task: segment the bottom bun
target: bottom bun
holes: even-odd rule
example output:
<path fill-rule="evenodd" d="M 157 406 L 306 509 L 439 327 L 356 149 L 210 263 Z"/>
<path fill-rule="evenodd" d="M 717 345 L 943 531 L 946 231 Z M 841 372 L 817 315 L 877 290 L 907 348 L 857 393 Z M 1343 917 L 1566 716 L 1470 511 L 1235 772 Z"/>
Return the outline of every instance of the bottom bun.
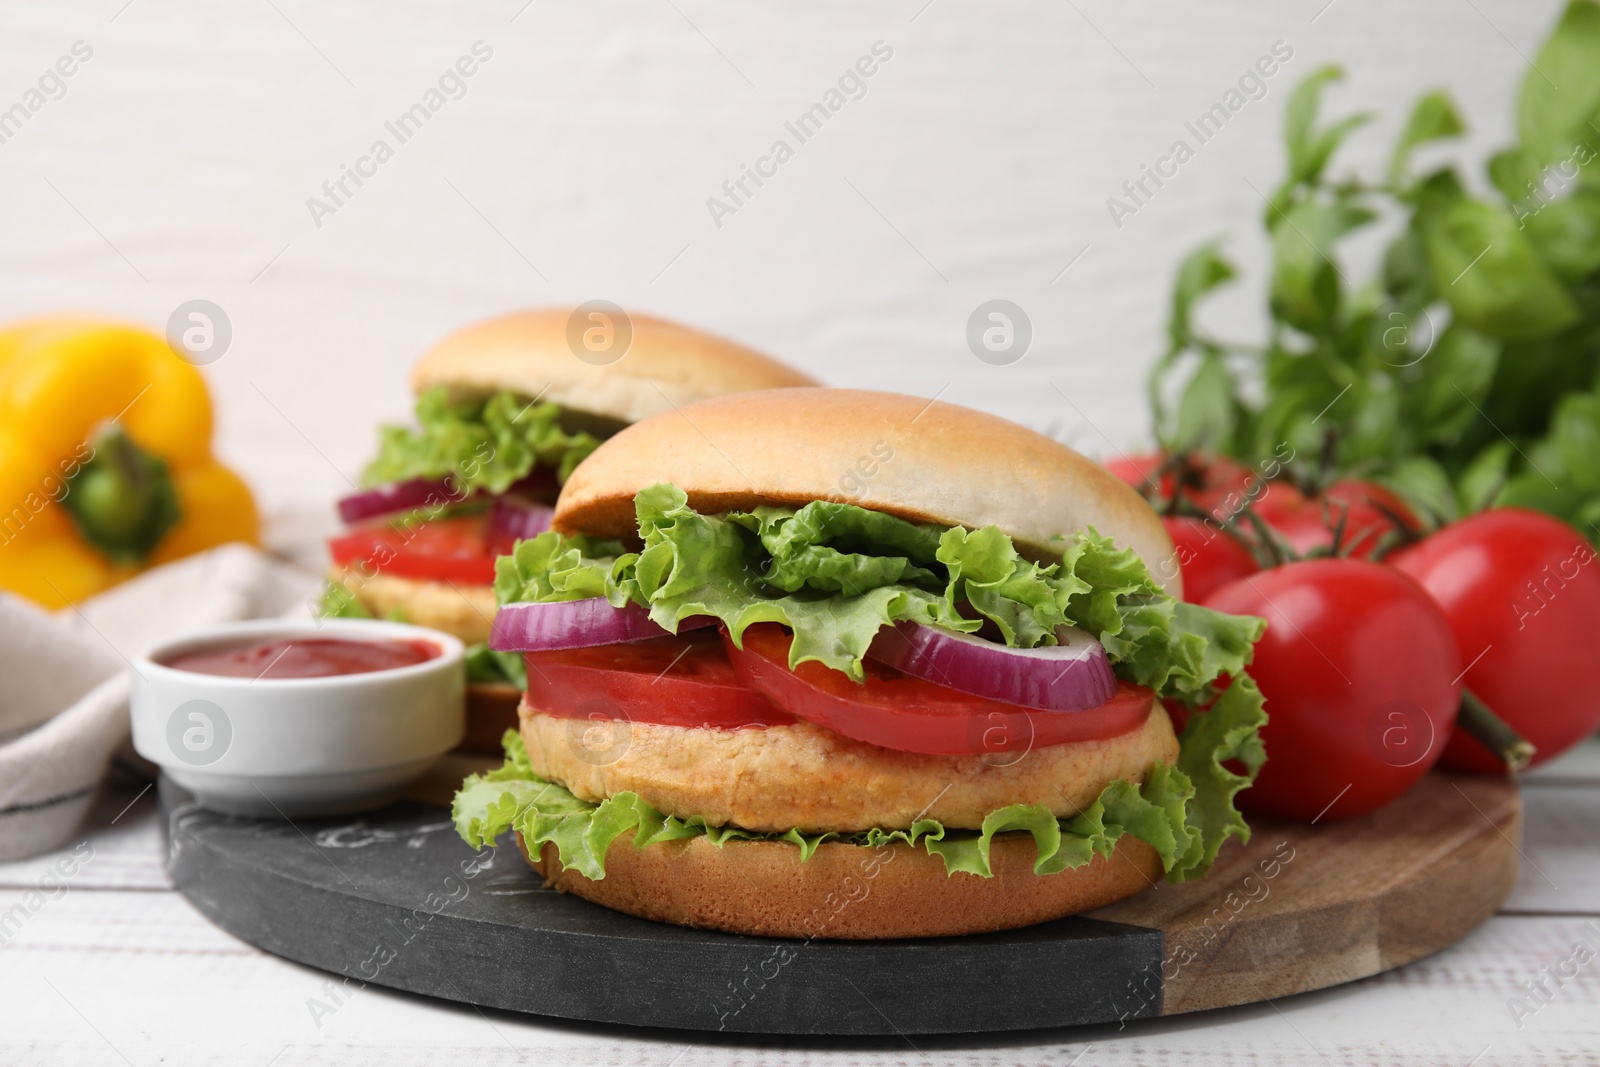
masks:
<path fill-rule="evenodd" d="M 1028 926 L 1100 907 L 1149 888 L 1163 876 L 1159 855 L 1145 843 L 1124 834 L 1111 857 L 1098 857 L 1080 868 L 1041 877 L 1032 872 L 1036 849 L 1030 834 L 1008 832 L 992 839 L 991 879 L 962 872 L 947 874 L 941 858 L 903 843 L 874 847 L 825 842 L 802 864 L 797 846 L 779 842 L 732 841 L 719 848 L 702 837 L 633 848 L 631 834 L 617 838 L 606 855 L 606 876 L 598 882 L 559 865 L 554 844 L 546 844 L 535 860 L 518 833 L 518 846 L 551 887 L 622 912 L 658 921 L 743 934 L 794 938 L 879 939 L 975 934 Z"/>
<path fill-rule="evenodd" d="M 479 682 L 468 684 L 466 690 L 466 731 L 456 751 L 503 758 L 504 752 L 502 743 L 506 730 L 518 728 L 518 709 L 522 696 L 522 691 L 510 683 Z"/>

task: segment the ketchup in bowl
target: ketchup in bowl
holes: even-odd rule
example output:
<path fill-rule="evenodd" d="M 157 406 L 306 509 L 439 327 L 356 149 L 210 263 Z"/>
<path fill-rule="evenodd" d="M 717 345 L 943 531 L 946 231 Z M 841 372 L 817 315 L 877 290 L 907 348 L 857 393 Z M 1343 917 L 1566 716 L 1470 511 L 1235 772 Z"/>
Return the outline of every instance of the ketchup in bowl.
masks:
<path fill-rule="evenodd" d="M 420 640 L 354 640 L 318 638 L 281 639 L 181 654 L 165 661 L 165 665 L 175 669 L 211 675 L 257 679 L 303 679 L 367 673 L 413 666 L 438 657 L 442 650 L 431 642 Z"/>

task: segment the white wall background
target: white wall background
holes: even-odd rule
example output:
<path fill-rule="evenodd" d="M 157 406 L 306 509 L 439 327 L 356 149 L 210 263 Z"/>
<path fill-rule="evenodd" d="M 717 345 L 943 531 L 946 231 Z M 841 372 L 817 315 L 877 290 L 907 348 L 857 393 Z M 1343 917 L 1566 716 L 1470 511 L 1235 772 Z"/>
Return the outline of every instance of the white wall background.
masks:
<path fill-rule="evenodd" d="M 220 408 L 221 451 L 248 473 L 268 506 L 335 495 L 368 457 L 374 422 L 406 415 L 405 368 L 426 345 L 458 325 L 511 308 L 601 298 L 715 329 L 795 363 L 827 381 L 943 396 L 1048 428 L 1092 454 L 1138 442 L 1147 432 L 1142 375 L 1161 345 L 1171 274 L 1182 252 L 1215 235 L 1255 270 L 1246 287 L 1214 310 L 1217 328 L 1248 331 L 1260 322 L 1261 198 L 1282 175 L 1281 112 L 1291 84 L 1325 61 L 1342 61 L 1351 77 L 1329 97 L 1333 110 L 1378 109 L 1382 117 L 1341 164 L 1376 169 L 1415 95 L 1438 84 L 1453 91 L 1473 130 L 1462 151 L 1477 161 L 1507 138 L 1513 89 L 1560 7 L 1554 0 L 1346 0 L 1322 1 L 911 0 L 768 4 L 714 0 L 390 2 L 286 0 L 37 0 L 0 9 L 0 110 L 18 100 L 79 39 L 94 57 L 0 149 L 0 318 L 66 307 L 102 311 L 161 326 L 178 303 L 201 296 L 222 305 L 233 321 L 233 347 L 208 370 Z M 1118 229 L 1105 202 L 1280 39 L 1294 58 L 1156 197 Z M 868 86 L 719 229 L 704 203 L 880 39 L 895 50 Z M 494 49 L 461 98 L 450 102 L 334 215 L 315 225 L 305 201 L 387 132 L 383 129 L 479 39 Z M 1015 366 L 987 366 L 967 351 L 964 324 L 977 303 L 998 296 L 1018 302 L 1034 322 L 1033 350 Z"/>

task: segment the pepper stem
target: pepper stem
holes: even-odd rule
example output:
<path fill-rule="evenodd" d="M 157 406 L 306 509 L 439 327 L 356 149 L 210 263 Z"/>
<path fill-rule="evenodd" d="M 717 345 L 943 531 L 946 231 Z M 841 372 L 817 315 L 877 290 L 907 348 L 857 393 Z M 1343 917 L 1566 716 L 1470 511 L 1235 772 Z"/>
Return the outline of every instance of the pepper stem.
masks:
<path fill-rule="evenodd" d="M 118 564 L 140 564 L 183 516 L 166 462 L 138 447 L 120 426 L 113 423 L 105 425 L 91 441 L 93 454 L 67 482 L 67 494 L 60 501 L 84 539 Z"/>

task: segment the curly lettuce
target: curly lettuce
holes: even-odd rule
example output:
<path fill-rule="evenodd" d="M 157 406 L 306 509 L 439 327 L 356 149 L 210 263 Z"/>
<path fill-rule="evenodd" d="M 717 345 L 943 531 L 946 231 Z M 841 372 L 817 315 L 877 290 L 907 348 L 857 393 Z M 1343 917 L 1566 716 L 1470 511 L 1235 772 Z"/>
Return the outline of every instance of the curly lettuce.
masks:
<path fill-rule="evenodd" d="M 453 478 L 460 490 L 480 490 L 499 495 L 539 466 L 553 469 L 563 483 L 576 465 L 599 445 L 600 439 L 586 432 L 569 433 L 560 426 L 561 407 L 553 403 L 528 403 L 507 390 L 481 399 L 452 399 L 443 387 L 422 392 L 416 403 L 417 428 L 390 426 L 381 428 L 379 453 L 363 473 L 363 483 L 372 486 L 414 478 Z"/>
<path fill-rule="evenodd" d="M 876 633 L 886 625 L 908 620 L 968 633 L 986 628 L 1009 646 L 1029 648 L 1055 643 L 1059 626 L 1079 626 L 1100 640 L 1119 676 L 1196 707 L 1216 698 L 1218 679 L 1241 674 L 1266 623 L 1254 617 L 1225 615 L 1167 596 L 1137 554 L 1088 529 L 1062 542 L 1060 563 L 1024 559 L 1008 535 L 993 525 L 976 530 L 914 523 L 849 504 L 819 501 L 797 509 L 769 507 L 708 517 L 690 508 L 683 490 L 665 483 L 641 490 L 635 501 L 641 551 L 625 552 L 621 543 L 547 532 L 497 560 L 495 589 L 501 603 L 558 601 L 603 596 L 616 606 L 632 601 L 670 632 L 692 615 L 718 617 L 737 643 L 750 624 L 779 622 L 793 631 L 790 666 L 814 660 L 863 681 L 862 661 Z"/>
<path fill-rule="evenodd" d="M 1250 783 L 1265 758 L 1257 732 L 1266 720 L 1259 692 L 1247 676 L 1235 680 L 1208 711 L 1192 716 L 1182 736 L 1177 765 L 1155 764 L 1139 787 L 1126 780 L 1111 781 L 1092 804 L 1070 818 L 1059 818 L 1043 805 L 1011 805 L 989 813 L 978 830 L 953 830 L 932 819 L 921 819 L 908 828 L 814 833 L 795 828 L 780 834 L 709 825 L 703 817 L 664 814 L 632 792 L 619 793 L 595 804 L 535 775 L 520 737 L 513 729 L 504 736 L 506 759 L 500 769 L 467 778 L 454 798 L 452 813 L 458 834 L 474 849 L 495 844 L 507 830 L 519 833 L 531 854 L 553 843 L 561 865 L 595 881 L 605 878 L 608 850 L 626 836 L 636 849 L 667 841 L 704 837 L 717 848 L 739 841 L 783 842 L 795 846 L 803 863 L 826 841 L 873 847 L 901 842 L 940 857 L 947 873 L 992 877 L 991 848 L 998 834 L 1028 833 L 1035 845 L 1034 873 L 1041 876 L 1081 867 L 1097 856 L 1109 857 L 1124 833 L 1146 843 L 1159 854 L 1169 882 L 1181 882 L 1206 874 L 1227 838 L 1249 839 L 1251 833 L 1233 804 L 1235 794 Z M 1224 763 L 1239 760 L 1248 774 L 1235 774 Z"/>

